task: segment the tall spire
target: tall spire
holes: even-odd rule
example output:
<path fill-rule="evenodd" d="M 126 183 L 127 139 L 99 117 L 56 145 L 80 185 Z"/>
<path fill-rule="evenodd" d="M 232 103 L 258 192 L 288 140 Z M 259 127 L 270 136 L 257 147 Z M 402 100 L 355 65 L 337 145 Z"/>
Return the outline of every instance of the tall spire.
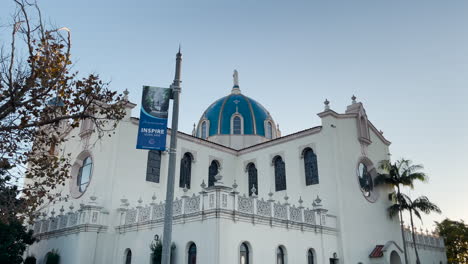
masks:
<path fill-rule="evenodd" d="M 240 94 L 241 92 L 239 87 L 239 83 L 238 72 L 237 70 L 234 70 L 233 77 L 233 82 L 234 84 L 231 92 L 234 94 Z"/>

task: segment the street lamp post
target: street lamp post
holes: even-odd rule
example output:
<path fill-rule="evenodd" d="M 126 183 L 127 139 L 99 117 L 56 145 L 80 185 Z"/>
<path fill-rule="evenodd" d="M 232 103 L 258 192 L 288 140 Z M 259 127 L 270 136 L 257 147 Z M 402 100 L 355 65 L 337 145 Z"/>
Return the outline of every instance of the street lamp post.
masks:
<path fill-rule="evenodd" d="M 173 209 L 174 190 L 175 172 L 176 159 L 177 139 L 179 109 L 179 98 L 181 90 L 180 81 L 182 55 L 179 46 L 179 50 L 176 56 L 176 62 L 175 77 L 172 85 L 171 86 L 172 91 L 173 107 L 171 134 L 169 153 L 169 162 L 167 186 L 166 197 L 165 212 L 164 223 L 162 256 L 162 264 L 170 264 L 171 254 L 172 231 Z"/>

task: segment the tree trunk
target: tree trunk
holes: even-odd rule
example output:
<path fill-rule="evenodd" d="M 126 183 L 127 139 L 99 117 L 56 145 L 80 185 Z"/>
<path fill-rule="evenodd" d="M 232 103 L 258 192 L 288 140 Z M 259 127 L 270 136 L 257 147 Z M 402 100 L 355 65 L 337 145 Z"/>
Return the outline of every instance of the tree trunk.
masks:
<path fill-rule="evenodd" d="M 415 251 L 416 259 L 416 264 L 420 264 L 420 261 L 418 252 L 416 242 L 414 228 L 413 217 L 412 210 L 410 210 L 410 215 L 411 227 L 412 231 L 411 229 L 412 234 L 414 247 Z"/>
<path fill-rule="evenodd" d="M 400 225 L 403 242 L 403 249 L 405 261 L 405 264 L 408 264 L 407 249 L 406 244 L 406 240 L 404 234 L 404 225 L 401 208 L 399 208 Z M 398 197 L 400 197 L 400 188 L 398 184 L 397 187 Z M 399 203 L 399 201 L 397 198 L 397 202 Z"/>

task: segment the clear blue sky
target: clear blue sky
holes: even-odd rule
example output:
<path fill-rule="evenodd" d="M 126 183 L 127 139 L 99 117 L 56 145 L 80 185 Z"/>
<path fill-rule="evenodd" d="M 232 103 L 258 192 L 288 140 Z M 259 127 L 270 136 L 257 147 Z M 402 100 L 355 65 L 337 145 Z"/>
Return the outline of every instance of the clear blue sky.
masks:
<path fill-rule="evenodd" d="M 430 227 L 433 221 L 448 217 L 468 221 L 468 150 L 468 2 L 464 0 L 438 1 L 423 0 L 417 1 L 396 0 L 392 1 L 315 1 L 311 0 L 297 1 L 154 1 L 83 0 L 79 1 L 39 0 L 44 16 L 57 26 L 68 26 L 72 30 L 73 54 L 77 69 L 82 73 L 98 72 L 104 80 L 110 80 L 112 88 L 120 91 L 129 88 L 131 100 L 139 103 L 142 84 L 168 86 L 173 79 L 174 57 L 180 42 L 183 50 L 183 91 L 181 104 L 180 129 L 188 134 L 207 106 L 216 99 L 227 94 L 232 86 L 232 70 L 238 69 L 242 92 L 262 102 L 280 125 L 283 135 L 321 124 L 315 113 L 322 111 L 325 98 L 330 99 L 332 109 L 342 113 L 354 93 L 364 104 L 370 119 L 393 142 L 391 146 L 392 158 L 406 157 L 424 165 L 431 181 L 427 184 L 418 184 L 412 195 L 425 194 L 442 208 L 444 214 L 425 217 L 424 225 Z M 0 24 L 6 24 L 13 9 L 12 1 L 2 0 Z M 2 30 L 0 37 L 6 36 Z"/>

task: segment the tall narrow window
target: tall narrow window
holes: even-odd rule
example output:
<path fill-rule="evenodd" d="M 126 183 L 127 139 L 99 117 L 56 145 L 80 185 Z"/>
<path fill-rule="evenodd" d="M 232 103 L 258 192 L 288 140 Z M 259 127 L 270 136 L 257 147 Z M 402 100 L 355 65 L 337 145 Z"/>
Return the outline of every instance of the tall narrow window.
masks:
<path fill-rule="evenodd" d="M 277 249 L 276 256 L 277 254 L 277 259 L 276 263 L 279 264 L 285 264 L 285 253 L 283 247 L 279 246 Z"/>
<path fill-rule="evenodd" d="M 247 244 L 246 243 L 242 243 L 240 247 L 240 264 L 249 264 L 249 249 Z"/>
<path fill-rule="evenodd" d="M 92 173 L 92 167 L 93 165 L 91 157 L 86 157 L 83 161 L 82 165 L 79 169 L 79 171 L 77 177 L 77 183 L 79 191 L 82 193 L 87 189 Z"/>
<path fill-rule="evenodd" d="M 258 182 L 257 171 L 256 167 L 254 163 L 250 163 L 247 165 L 248 177 L 248 185 L 249 195 L 250 197 L 253 193 L 252 192 L 252 187 L 255 186 L 256 192 L 257 195 L 258 193 Z"/>
<path fill-rule="evenodd" d="M 317 161 L 317 157 L 313 150 L 310 148 L 305 148 L 303 152 L 304 165 L 305 173 L 305 177 L 306 185 L 311 185 L 320 183 L 319 182 L 318 170 Z"/>
<path fill-rule="evenodd" d="M 190 190 L 191 182 L 191 167 L 193 159 L 193 157 L 189 152 L 185 153 L 181 161 L 179 187 L 183 188 L 186 187 Z"/>
<path fill-rule="evenodd" d="M 188 251 L 188 264 L 196 264 L 197 254 L 197 248 L 195 244 L 196 243 L 192 243 L 189 248 Z"/>
<path fill-rule="evenodd" d="M 130 249 L 128 249 L 125 257 L 125 264 L 131 264 L 132 258 L 132 253 Z"/>
<path fill-rule="evenodd" d="M 308 262 L 306 263 L 310 264 L 314 264 L 314 254 L 311 248 L 310 250 L 309 248 L 308 253 Z"/>
<path fill-rule="evenodd" d="M 241 134 L 241 128 L 242 130 L 241 122 L 241 118 L 239 116 L 235 116 L 233 119 L 233 134 Z"/>
<path fill-rule="evenodd" d="M 268 139 L 272 139 L 273 131 L 272 124 L 271 122 L 267 122 L 266 127 L 266 136 Z"/>
<path fill-rule="evenodd" d="M 206 139 L 207 137 L 207 125 L 206 121 L 203 121 L 202 124 L 201 134 L 201 138 Z"/>
<path fill-rule="evenodd" d="M 209 171 L 208 186 L 214 186 L 214 185 L 216 181 L 215 176 L 218 174 L 219 170 L 219 166 L 217 161 L 215 160 L 213 160 L 210 165 L 209 167 Z"/>
<path fill-rule="evenodd" d="M 150 150 L 148 153 L 147 165 L 146 180 L 147 181 L 158 183 L 160 182 L 160 176 L 161 156 L 161 151 L 154 150 Z"/>
<path fill-rule="evenodd" d="M 280 156 L 276 156 L 273 160 L 274 167 L 275 173 L 275 190 L 278 191 L 286 190 L 286 181 L 285 164 L 281 157 Z"/>

